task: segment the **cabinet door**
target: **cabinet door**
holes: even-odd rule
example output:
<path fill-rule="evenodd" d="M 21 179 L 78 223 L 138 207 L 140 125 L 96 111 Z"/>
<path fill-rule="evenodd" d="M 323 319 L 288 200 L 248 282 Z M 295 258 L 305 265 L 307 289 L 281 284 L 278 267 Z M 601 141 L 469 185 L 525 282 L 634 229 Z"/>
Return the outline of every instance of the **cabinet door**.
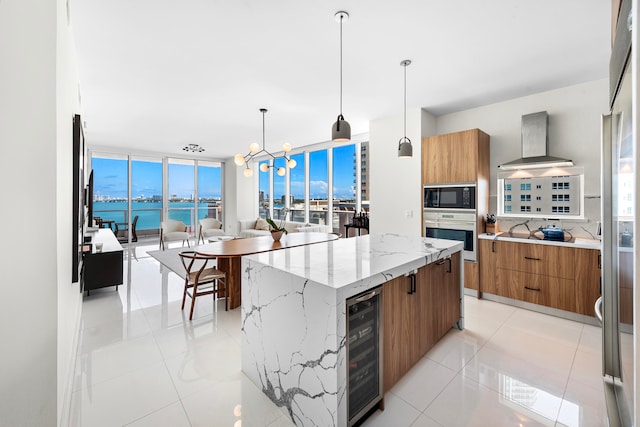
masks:
<path fill-rule="evenodd" d="M 593 249 L 575 249 L 575 262 L 574 269 L 576 296 L 576 312 L 582 314 L 591 316 L 595 316 L 594 307 L 595 301 L 600 297 L 600 251 Z"/>
<path fill-rule="evenodd" d="M 462 297 L 460 286 L 460 266 L 461 260 L 460 253 L 456 253 L 449 259 L 445 260 L 445 262 L 439 265 L 437 263 L 435 271 L 436 277 L 434 280 L 439 280 L 442 284 L 440 289 L 435 288 L 441 292 L 442 298 L 437 296 L 433 299 L 439 307 L 438 311 L 440 315 L 440 322 L 437 329 L 439 332 L 436 341 L 446 334 L 456 324 L 460 318 L 460 298 Z"/>
<path fill-rule="evenodd" d="M 497 287 L 496 276 L 496 265 L 498 256 L 498 252 L 500 242 L 492 240 L 480 239 L 478 241 L 479 262 L 480 272 L 480 291 L 492 294 L 499 295 Z"/>
<path fill-rule="evenodd" d="M 504 250 L 501 250 L 497 260 L 497 267 L 536 274 L 573 279 L 574 275 L 574 248 L 562 247 L 531 243 L 500 242 Z"/>
<path fill-rule="evenodd" d="M 475 182 L 477 178 L 478 140 L 478 129 L 430 137 L 423 138 L 423 184 L 467 182 Z"/>
<path fill-rule="evenodd" d="M 383 287 L 383 344 L 384 348 L 383 352 L 384 376 L 384 391 L 388 390 L 414 365 L 414 356 L 417 352 L 415 340 L 414 322 L 415 311 L 414 294 L 409 294 L 410 289 L 409 278 L 402 276 L 385 283 Z"/>
<path fill-rule="evenodd" d="M 470 289 L 478 291 L 479 289 L 479 264 L 476 262 L 468 261 L 464 261 L 464 287 Z"/>

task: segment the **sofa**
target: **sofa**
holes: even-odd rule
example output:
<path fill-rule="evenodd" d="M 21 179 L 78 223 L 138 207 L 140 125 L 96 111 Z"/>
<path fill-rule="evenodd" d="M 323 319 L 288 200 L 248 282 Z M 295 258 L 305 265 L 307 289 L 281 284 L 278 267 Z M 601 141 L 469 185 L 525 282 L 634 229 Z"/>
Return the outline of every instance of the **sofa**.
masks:
<path fill-rule="evenodd" d="M 251 219 L 249 220 L 239 220 L 238 237 L 242 238 L 263 236 L 266 235 L 270 235 L 270 231 L 268 227 L 262 227 L 258 224 L 261 229 L 256 229 L 256 224 L 259 219 Z M 288 233 L 299 232 L 318 232 L 329 233 L 333 231 L 330 226 L 314 224 L 307 224 L 299 222 L 289 221 L 284 221 L 283 224 Z M 280 224 L 279 220 L 275 223 Z"/>

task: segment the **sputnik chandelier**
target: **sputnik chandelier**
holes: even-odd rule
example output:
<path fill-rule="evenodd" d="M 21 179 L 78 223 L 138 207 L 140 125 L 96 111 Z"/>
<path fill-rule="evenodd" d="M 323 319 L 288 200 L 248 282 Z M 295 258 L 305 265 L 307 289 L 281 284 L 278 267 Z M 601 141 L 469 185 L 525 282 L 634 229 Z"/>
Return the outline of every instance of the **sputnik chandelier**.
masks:
<path fill-rule="evenodd" d="M 282 148 L 284 154 L 280 156 L 276 156 L 265 149 L 265 115 L 268 110 L 262 107 L 260 111 L 262 114 L 262 147 L 261 149 L 258 143 L 251 143 L 249 147 L 250 152 L 246 155 L 238 154 L 234 155 L 234 162 L 239 166 L 247 165 L 244 171 L 245 177 L 251 177 L 253 174 L 253 169 L 249 167 L 248 163 L 257 156 L 264 153 L 272 158 L 272 162 L 268 163 L 262 163 L 259 169 L 263 172 L 267 172 L 270 167 L 275 167 L 275 160 L 279 158 L 283 158 L 290 169 L 293 169 L 297 164 L 297 162 L 286 155 L 291 151 L 292 147 L 290 143 L 283 143 Z M 284 176 L 286 173 L 286 167 L 278 167 L 275 172 L 280 176 Z"/>
<path fill-rule="evenodd" d="M 187 145 L 182 148 L 184 151 L 191 152 L 201 152 L 205 151 L 205 149 L 197 144 L 193 144 L 193 143 Z"/>

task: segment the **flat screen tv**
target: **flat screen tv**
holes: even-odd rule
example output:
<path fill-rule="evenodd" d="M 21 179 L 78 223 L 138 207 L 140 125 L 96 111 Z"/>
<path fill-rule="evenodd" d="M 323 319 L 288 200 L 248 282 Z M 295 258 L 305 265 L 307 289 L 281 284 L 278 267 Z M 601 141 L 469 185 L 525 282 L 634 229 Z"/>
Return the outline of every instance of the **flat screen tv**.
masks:
<path fill-rule="evenodd" d="M 87 186 L 86 190 L 85 205 L 88 211 L 87 219 L 88 223 L 88 226 L 93 226 L 93 170 L 91 170 L 89 177 Z"/>

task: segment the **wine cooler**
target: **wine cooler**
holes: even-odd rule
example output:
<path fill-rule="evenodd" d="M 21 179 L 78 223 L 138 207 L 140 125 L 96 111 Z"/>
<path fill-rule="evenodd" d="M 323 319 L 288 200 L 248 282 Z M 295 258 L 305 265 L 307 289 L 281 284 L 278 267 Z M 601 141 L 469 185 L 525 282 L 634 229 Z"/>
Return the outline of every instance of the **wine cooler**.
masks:
<path fill-rule="evenodd" d="M 383 392 L 382 375 L 382 286 L 353 297 L 347 301 L 347 352 L 348 368 L 347 372 L 348 414 L 348 425 L 352 426 L 381 401 Z"/>

